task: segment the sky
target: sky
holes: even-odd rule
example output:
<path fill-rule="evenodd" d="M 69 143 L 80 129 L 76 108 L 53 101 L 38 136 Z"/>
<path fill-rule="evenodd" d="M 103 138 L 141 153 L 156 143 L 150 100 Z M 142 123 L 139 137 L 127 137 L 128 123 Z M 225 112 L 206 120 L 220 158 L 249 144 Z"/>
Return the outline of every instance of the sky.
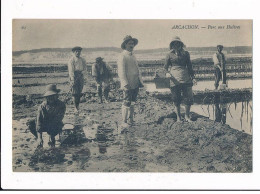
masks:
<path fill-rule="evenodd" d="M 179 36 L 187 47 L 200 47 L 215 46 L 222 43 L 225 46 L 252 46 L 252 20 L 110 20 L 112 19 L 104 20 L 74 20 L 38 19 L 34 20 L 30 19 L 13 19 L 13 51 L 37 49 L 42 48 L 70 48 L 76 46 L 80 46 L 84 48 L 107 47 L 116 47 L 120 48 L 123 39 L 127 34 L 139 40 L 136 50 L 144 49 L 167 48 L 173 37 Z M 173 29 L 175 25 L 179 25 L 187 27 L 187 25 L 197 25 L 199 29 Z M 226 29 L 227 25 L 234 26 L 239 26 L 239 29 Z M 216 26 L 216 29 L 213 28 L 209 29 L 209 26 Z M 218 29 L 219 26 L 224 26 L 224 29 Z"/>

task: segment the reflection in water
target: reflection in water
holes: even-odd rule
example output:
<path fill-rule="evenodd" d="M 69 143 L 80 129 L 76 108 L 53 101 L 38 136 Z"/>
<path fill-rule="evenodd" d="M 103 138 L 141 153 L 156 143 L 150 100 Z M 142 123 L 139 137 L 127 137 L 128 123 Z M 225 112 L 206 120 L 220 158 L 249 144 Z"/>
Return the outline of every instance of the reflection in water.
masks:
<path fill-rule="evenodd" d="M 131 168 L 132 169 L 138 169 L 140 166 L 141 165 L 139 161 L 137 148 L 138 146 L 137 139 L 134 134 L 133 132 L 126 132 L 124 135 L 124 147 L 125 155 L 126 159 L 125 164 Z"/>
<path fill-rule="evenodd" d="M 220 123 L 225 124 L 226 122 L 226 107 L 227 107 L 225 103 L 223 104 L 216 103 L 215 106 L 215 121 L 218 122 L 222 122 Z"/>
<path fill-rule="evenodd" d="M 210 105 L 193 105 L 192 107 L 192 111 L 204 116 L 209 117 L 209 119 L 215 120 L 216 122 L 220 122 L 224 124 L 228 124 L 230 127 L 238 130 L 243 131 L 249 134 L 252 134 L 252 101 L 250 100 L 249 100 L 241 102 L 217 103 L 216 102 Z"/>
<path fill-rule="evenodd" d="M 214 94 L 208 96 L 203 94 L 203 92 L 201 96 L 197 96 L 197 106 L 195 103 L 190 110 L 196 113 L 210 118 L 211 119 L 224 124 L 228 124 L 232 128 L 240 130 L 252 135 L 252 96 L 249 91 L 249 93 L 240 93 L 238 92 L 234 93 L 227 91 L 218 94 Z M 243 86 L 247 88 L 252 88 L 252 79 L 246 79 L 244 80 L 230 80 L 228 87 L 230 89 L 241 89 Z M 193 90 L 202 91 L 206 89 L 213 92 L 214 86 L 213 81 L 200 81 L 197 85 L 193 87 Z M 169 89 L 156 89 L 155 84 L 153 83 L 146 83 L 145 86 L 146 90 L 152 92 L 164 93 L 170 92 Z M 162 98 L 162 100 L 167 100 L 166 98 Z"/>
<path fill-rule="evenodd" d="M 98 144 L 99 149 L 99 153 L 103 154 L 107 153 L 107 148 L 109 147 L 109 143 L 113 141 L 114 141 L 114 137 L 112 133 L 113 133 L 113 129 L 108 128 L 102 125 L 97 128 L 96 139 L 96 140 Z"/>
<path fill-rule="evenodd" d="M 108 139 L 106 133 L 103 133 L 105 132 L 99 129 L 97 132 L 96 137 L 96 141 L 97 139 L 99 149 L 99 153 L 103 154 L 107 152 L 107 148 L 108 146 L 107 141 Z"/>
<path fill-rule="evenodd" d="M 99 149 L 99 153 L 104 154 L 108 151 L 107 150 L 108 145 L 104 142 L 105 143 L 99 143 L 98 145 Z"/>

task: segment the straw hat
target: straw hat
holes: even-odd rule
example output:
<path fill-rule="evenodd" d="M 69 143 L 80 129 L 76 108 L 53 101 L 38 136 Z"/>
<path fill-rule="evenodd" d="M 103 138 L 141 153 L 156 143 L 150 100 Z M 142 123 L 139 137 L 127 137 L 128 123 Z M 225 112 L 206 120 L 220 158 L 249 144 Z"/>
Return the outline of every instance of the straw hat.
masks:
<path fill-rule="evenodd" d="M 133 36 L 127 35 L 124 39 L 122 45 L 121 43 L 121 48 L 124 49 L 125 49 L 125 47 L 126 43 L 130 41 L 131 40 L 135 41 L 134 42 L 135 47 L 138 43 L 138 39 L 134 38 L 131 37 Z"/>
<path fill-rule="evenodd" d="M 57 90 L 56 85 L 52 84 L 46 86 L 46 91 L 44 95 L 44 97 L 54 95 L 59 93 L 60 91 L 60 89 L 58 89 Z"/>

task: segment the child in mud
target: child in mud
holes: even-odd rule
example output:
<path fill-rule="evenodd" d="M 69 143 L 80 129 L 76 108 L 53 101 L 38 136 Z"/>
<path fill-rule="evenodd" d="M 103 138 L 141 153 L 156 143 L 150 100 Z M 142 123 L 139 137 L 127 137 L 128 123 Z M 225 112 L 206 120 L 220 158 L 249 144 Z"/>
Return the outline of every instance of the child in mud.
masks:
<path fill-rule="evenodd" d="M 193 68 L 190 60 L 190 56 L 188 51 L 184 50 L 184 44 L 179 37 L 175 37 L 170 44 L 170 52 L 166 56 L 165 63 L 164 67 L 167 72 L 167 76 L 170 77 L 170 87 L 173 100 L 175 106 L 177 110 L 177 122 L 180 122 L 182 120 L 181 117 L 180 106 L 182 99 L 185 106 L 185 120 L 189 122 L 191 121 L 190 116 L 190 109 L 193 102 L 193 92 L 192 90 L 193 82 L 195 83 Z"/>
<path fill-rule="evenodd" d="M 46 92 L 44 95 L 45 99 L 38 109 L 38 112 L 36 120 L 36 124 L 37 138 L 38 136 L 37 142 L 39 147 L 43 147 L 43 141 L 42 134 L 43 132 L 47 132 L 50 137 L 50 140 L 49 145 L 53 147 L 55 146 L 55 136 L 61 132 L 62 131 L 63 123 L 62 121 L 64 117 L 66 109 L 65 103 L 64 103 L 58 99 L 58 93 L 61 91 L 55 87 L 57 86 L 52 84 L 46 87 Z"/>
<path fill-rule="evenodd" d="M 100 103 L 103 103 L 103 98 L 102 100 L 103 95 L 102 92 L 102 88 L 104 88 L 103 94 L 104 92 L 105 103 L 108 103 L 109 99 L 108 99 L 110 88 L 110 82 L 114 80 L 113 79 L 111 69 L 103 60 L 103 58 L 99 57 L 97 59 L 96 57 L 96 62 L 92 67 L 92 76 L 94 76 L 97 84 L 98 95 L 100 99 Z"/>
<path fill-rule="evenodd" d="M 68 64 L 68 68 L 70 81 L 71 90 L 73 97 L 75 108 L 75 113 L 78 113 L 79 111 L 79 107 L 80 99 L 82 95 L 82 91 L 84 86 L 84 77 L 82 72 L 86 70 L 87 69 L 86 60 L 81 57 L 80 57 L 82 49 L 81 47 L 74 47 L 73 49 L 72 47 L 73 57 L 69 60 Z"/>
<path fill-rule="evenodd" d="M 122 45 L 121 43 L 121 48 L 124 50 L 119 57 L 117 65 L 118 65 L 118 74 L 120 79 L 121 85 L 121 89 L 123 90 L 124 96 L 124 100 L 122 106 L 122 114 L 123 122 L 122 127 L 127 127 L 134 122 L 133 118 L 134 114 L 134 103 L 136 102 L 138 93 L 140 87 L 144 87 L 136 58 L 133 53 L 133 51 L 134 47 L 138 44 L 138 40 L 135 38 L 130 37 L 132 36 L 126 36 L 124 39 Z"/>
<path fill-rule="evenodd" d="M 219 83 L 222 78 L 222 84 L 225 85 L 226 85 L 226 68 L 225 70 L 226 63 L 225 56 L 222 52 L 223 48 L 223 45 L 217 45 L 217 52 L 213 55 L 213 59 L 215 70 L 215 81 L 214 85 L 216 90 L 218 89 Z"/>

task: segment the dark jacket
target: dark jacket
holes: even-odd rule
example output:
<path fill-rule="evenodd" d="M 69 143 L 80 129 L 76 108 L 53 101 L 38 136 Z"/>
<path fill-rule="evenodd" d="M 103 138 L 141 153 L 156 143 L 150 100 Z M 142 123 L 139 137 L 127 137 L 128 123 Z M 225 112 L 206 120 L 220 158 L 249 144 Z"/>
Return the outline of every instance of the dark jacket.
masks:
<path fill-rule="evenodd" d="M 94 76 L 97 82 L 101 82 L 108 81 L 111 79 L 112 79 L 112 71 L 110 67 L 104 62 L 103 61 L 101 62 L 96 63 L 98 62 L 96 62 L 92 67 L 92 76 Z"/>

